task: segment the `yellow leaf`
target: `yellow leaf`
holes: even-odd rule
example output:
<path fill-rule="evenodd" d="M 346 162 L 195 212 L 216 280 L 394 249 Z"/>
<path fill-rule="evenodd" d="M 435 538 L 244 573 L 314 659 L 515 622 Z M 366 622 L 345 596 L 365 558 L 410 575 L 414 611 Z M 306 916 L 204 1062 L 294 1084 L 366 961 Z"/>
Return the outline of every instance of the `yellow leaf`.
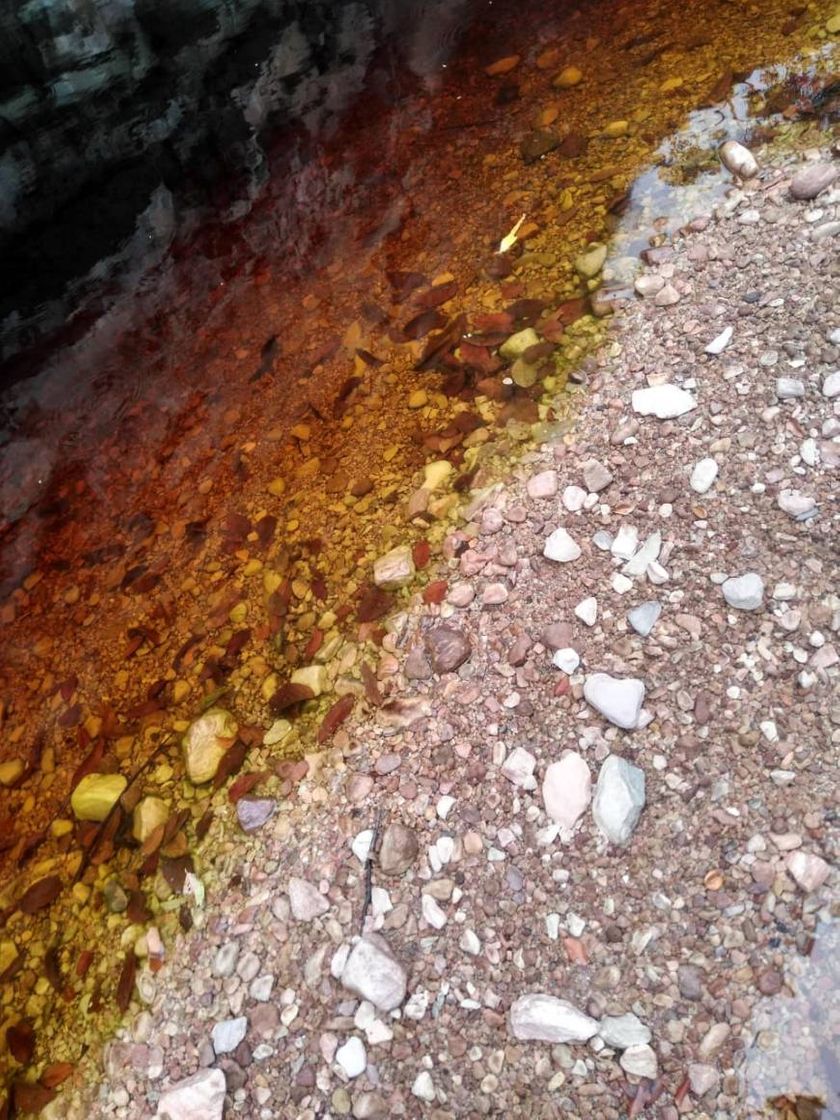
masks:
<path fill-rule="evenodd" d="M 518 233 L 525 220 L 526 215 L 522 214 L 509 233 L 500 241 L 499 253 L 505 253 L 511 249 L 516 242 Z"/>

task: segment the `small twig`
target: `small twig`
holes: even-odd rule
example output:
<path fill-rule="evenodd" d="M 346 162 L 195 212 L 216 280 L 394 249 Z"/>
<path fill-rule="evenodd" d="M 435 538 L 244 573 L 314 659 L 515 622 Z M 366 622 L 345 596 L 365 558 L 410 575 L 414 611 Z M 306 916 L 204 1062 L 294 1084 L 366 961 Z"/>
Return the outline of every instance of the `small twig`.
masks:
<path fill-rule="evenodd" d="M 372 877 L 378 849 L 379 837 L 383 814 L 382 810 L 379 810 L 374 821 L 373 831 L 364 870 L 365 882 L 365 889 L 359 929 L 360 936 L 364 935 L 364 928 L 366 917 L 372 901 Z"/>

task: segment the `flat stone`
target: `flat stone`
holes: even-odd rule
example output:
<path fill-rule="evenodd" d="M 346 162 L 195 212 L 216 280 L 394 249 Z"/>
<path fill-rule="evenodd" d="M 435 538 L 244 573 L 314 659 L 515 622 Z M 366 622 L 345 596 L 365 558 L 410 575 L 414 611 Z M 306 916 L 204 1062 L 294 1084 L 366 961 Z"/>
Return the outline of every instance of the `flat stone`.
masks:
<path fill-rule="evenodd" d="M 556 562 L 566 563 L 578 559 L 581 555 L 580 547 L 566 530 L 562 527 L 555 530 L 546 540 L 543 551 L 545 557 Z"/>
<path fill-rule="evenodd" d="M 439 930 L 443 928 L 447 922 L 447 918 L 446 914 L 435 899 L 429 894 L 424 893 L 421 898 L 421 909 L 422 915 L 426 922 L 434 929 Z"/>
<path fill-rule="evenodd" d="M 579 512 L 583 507 L 587 497 L 587 493 L 583 488 L 573 485 L 569 485 L 564 489 L 562 497 L 562 505 L 570 512 Z"/>
<path fill-rule="evenodd" d="M 604 673 L 596 673 L 587 676 L 584 686 L 584 697 L 591 706 L 613 724 L 626 730 L 636 729 L 645 694 L 645 685 L 641 680 L 634 678 L 616 678 Z"/>
<path fill-rule="evenodd" d="M 241 1016 L 236 1018 L 221 1021 L 213 1027 L 211 1038 L 214 1050 L 217 1055 L 232 1052 L 244 1039 L 247 1032 L 248 1022 L 247 1017 Z"/>
<path fill-rule="evenodd" d="M 156 1115 L 161 1120 L 222 1120 L 226 1091 L 226 1080 L 223 1071 L 219 1069 L 205 1069 L 186 1079 L 177 1083 L 162 1093 L 159 1100 Z"/>
<path fill-rule="evenodd" d="M 794 199 L 805 201 L 814 199 L 833 184 L 840 175 L 840 166 L 835 163 L 810 163 L 795 173 L 791 181 L 789 190 L 791 195 Z"/>
<path fill-rule="evenodd" d="M 790 489 L 783 489 L 778 493 L 777 501 L 778 507 L 795 521 L 806 521 L 817 514 L 817 504 L 813 497 L 798 490 Z"/>
<path fill-rule="evenodd" d="M 401 822 L 393 822 L 387 826 L 382 837 L 378 858 L 378 866 L 383 874 L 394 877 L 403 875 L 411 866 L 417 858 L 419 848 L 417 839 L 414 832 Z"/>
<path fill-rule="evenodd" d="M 501 767 L 501 773 L 513 784 L 522 789 L 531 790 L 535 789 L 537 784 L 533 775 L 536 764 L 535 756 L 522 747 L 516 747 L 509 753 Z"/>
<path fill-rule="evenodd" d="M 240 950 L 239 942 L 231 941 L 220 946 L 215 955 L 211 971 L 214 977 L 225 978 L 232 976 L 235 970 Z"/>
<path fill-rule="evenodd" d="M 654 304 L 659 307 L 664 307 L 673 306 L 679 302 L 681 298 L 679 291 L 670 283 L 666 283 L 656 294 L 653 298 Z"/>
<path fill-rule="evenodd" d="M 552 497 L 556 495 L 558 491 L 558 478 L 556 470 L 546 470 L 531 477 L 528 481 L 526 485 L 527 492 L 530 497 L 535 499 Z"/>
<path fill-rule="evenodd" d="M 827 879 L 830 873 L 831 867 L 824 859 L 814 854 L 799 850 L 790 853 L 786 858 L 786 868 L 799 887 L 807 893 L 817 890 Z"/>
<path fill-rule="evenodd" d="M 375 560 L 373 568 L 373 579 L 376 586 L 386 589 L 398 589 L 408 585 L 415 578 L 416 570 L 410 545 L 401 545 Z"/>
<path fill-rule="evenodd" d="M 105 774 L 93 773 L 84 776 L 71 793 L 71 809 L 78 820 L 100 822 L 106 819 L 128 784 L 127 780 L 122 774 Z"/>
<path fill-rule="evenodd" d="M 288 885 L 288 892 L 292 916 L 297 920 L 303 922 L 311 921 L 327 912 L 330 906 L 329 900 L 314 885 L 299 877 L 290 877 Z"/>
<path fill-rule="evenodd" d="M 598 1032 L 598 1023 L 566 1001 L 544 993 L 532 993 L 519 997 L 510 1008 L 510 1029 L 514 1038 L 524 1041 L 542 1041 L 559 1044 L 571 1042 L 585 1042 Z"/>
<path fill-rule="evenodd" d="M 598 1033 L 607 1045 L 616 1050 L 624 1050 L 632 1046 L 648 1044 L 651 1038 L 651 1031 L 634 1013 L 626 1013 L 619 1016 L 605 1016 L 600 1020 Z"/>
<path fill-rule="evenodd" d="M 499 353 L 501 357 L 511 361 L 518 359 L 531 347 L 540 343 L 540 337 L 533 328 L 528 327 L 508 337 L 499 348 Z"/>
<path fill-rule="evenodd" d="M 659 293 L 665 285 L 665 281 L 663 277 L 656 273 L 645 273 L 636 278 L 634 282 L 634 291 L 643 298 L 649 298 Z"/>
<path fill-rule="evenodd" d="M 564 68 L 553 80 L 553 85 L 557 88 L 570 88 L 580 83 L 583 77 L 582 73 L 578 67 L 570 65 Z"/>
<path fill-rule="evenodd" d="M 367 1057 L 365 1048 L 359 1037 L 352 1037 L 336 1050 L 335 1061 L 349 1079 L 353 1079 L 363 1074 L 367 1066 Z"/>
<path fill-rule="evenodd" d="M 290 679 L 293 684 L 298 684 L 310 689 L 313 697 L 317 697 L 321 695 L 327 690 L 329 681 L 326 665 L 311 665 L 299 667 L 292 672 Z"/>
<path fill-rule="evenodd" d="M 571 829 L 589 806 L 591 798 L 591 777 L 588 765 L 580 754 L 570 751 L 558 761 L 550 764 L 546 769 L 542 786 L 542 795 L 546 812 L 549 817 L 564 828 Z"/>
<path fill-rule="evenodd" d="M 436 1098 L 436 1090 L 430 1073 L 426 1070 L 421 1070 L 415 1078 L 412 1084 L 411 1092 L 415 1097 L 428 1103 L 433 1103 Z"/>
<path fill-rule="evenodd" d="M 555 650 L 568 647 L 572 640 L 572 628 L 570 624 L 565 622 L 558 622 L 547 625 L 541 635 L 541 641 L 550 649 Z"/>
<path fill-rule="evenodd" d="M 718 475 L 719 469 L 717 462 L 711 456 L 698 461 L 693 468 L 690 478 L 690 485 L 692 490 L 699 494 L 705 494 L 714 483 Z"/>
<path fill-rule="evenodd" d="M 582 469 L 584 484 L 589 492 L 598 493 L 607 488 L 613 482 L 613 475 L 607 467 L 596 459 L 591 459 L 584 463 Z"/>
<path fill-rule="evenodd" d="M 833 399 L 840 396 L 840 370 L 836 370 L 823 379 L 822 388 L 822 392 L 825 397 L 829 399 Z"/>
<path fill-rule="evenodd" d="M 707 1059 L 716 1055 L 723 1047 L 730 1035 L 732 1029 L 728 1023 L 715 1023 L 710 1026 L 700 1043 L 698 1049 L 699 1056 L 703 1059 Z"/>
<path fill-rule="evenodd" d="M 662 544 L 662 538 L 659 530 L 649 535 L 642 546 L 628 560 L 622 570 L 623 575 L 639 577 L 645 574 L 651 565 L 655 563 L 658 559 Z"/>
<path fill-rule="evenodd" d="M 777 398 L 783 400 L 798 399 L 805 396 L 805 385 L 802 380 L 788 377 L 781 377 L 776 379 L 776 394 Z"/>
<path fill-rule="evenodd" d="M 658 1070 L 658 1064 L 656 1054 L 650 1046 L 645 1044 L 629 1046 L 621 1056 L 619 1063 L 622 1069 L 627 1073 L 633 1076 L 656 1079 Z"/>
<path fill-rule="evenodd" d="M 434 673 L 440 674 L 454 671 L 469 658 L 471 651 L 470 643 L 462 630 L 450 625 L 440 625 L 431 630 L 425 637 L 426 647 Z"/>
<path fill-rule="evenodd" d="M 642 637 L 648 637 L 662 612 L 662 605 L 657 601 L 646 601 L 628 612 L 627 619 L 632 628 Z"/>
<path fill-rule="evenodd" d="M 182 741 L 182 746 L 188 777 L 193 784 L 202 784 L 211 780 L 215 776 L 224 754 L 234 741 L 238 732 L 238 725 L 234 717 L 223 708 L 213 707 L 197 718 L 189 727 Z"/>
<path fill-rule="evenodd" d="M 628 842 L 637 824 L 645 803 L 645 775 L 641 769 L 615 755 L 609 755 L 601 767 L 593 801 L 593 816 L 598 827 L 612 843 L 622 846 Z"/>
<path fill-rule="evenodd" d="M 12 787 L 17 783 L 26 771 L 26 764 L 22 758 L 14 758 L 0 763 L 0 785 L 7 788 Z"/>
<path fill-rule="evenodd" d="M 253 798 L 243 797 L 236 802 L 236 812 L 238 821 L 243 831 L 247 833 L 254 832 L 266 824 L 276 811 L 278 805 L 274 799 L 264 798 Z"/>
<path fill-rule="evenodd" d="M 406 973 L 383 938 L 375 934 L 370 934 L 355 943 L 341 972 L 341 981 L 344 987 L 370 1002 L 381 1011 L 390 1011 L 398 1008 L 405 998 L 407 981 Z"/>
<path fill-rule="evenodd" d="M 632 408 L 636 413 L 646 416 L 652 415 L 660 419 L 669 419 L 678 417 L 697 408 L 697 402 L 691 393 L 671 383 L 666 383 L 635 390 L 632 394 Z"/>
<path fill-rule="evenodd" d="M 721 586 L 721 590 L 728 605 L 739 610 L 756 610 L 762 608 L 764 596 L 764 582 L 759 574 L 751 572 L 738 577 L 729 577 Z"/>

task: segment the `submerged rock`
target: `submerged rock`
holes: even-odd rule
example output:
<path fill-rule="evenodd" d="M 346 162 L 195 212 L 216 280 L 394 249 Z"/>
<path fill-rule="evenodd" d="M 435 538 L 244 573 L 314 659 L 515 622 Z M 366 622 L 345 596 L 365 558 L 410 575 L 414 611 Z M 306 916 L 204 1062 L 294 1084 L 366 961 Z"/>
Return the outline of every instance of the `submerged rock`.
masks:
<path fill-rule="evenodd" d="M 195 720 L 188 729 L 182 741 L 183 750 L 188 777 L 195 784 L 202 784 L 213 779 L 225 753 L 235 740 L 238 730 L 238 725 L 232 714 L 221 708 L 215 707 L 209 709 Z"/>
<path fill-rule="evenodd" d="M 734 140 L 730 140 L 722 144 L 719 150 L 719 157 L 723 165 L 733 174 L 743 179 L 754 178 L 758 173 L 759 169 L 758 164 L 754 156 L 745 146 Z"/>
<path fill-rule="evenodd" d="M 71 809 L 78 820 L 99 822 L 104 821 L 127 786 L 127 780 L 122 774 L 93 774 L 83 777 L 71 794 Z"/>

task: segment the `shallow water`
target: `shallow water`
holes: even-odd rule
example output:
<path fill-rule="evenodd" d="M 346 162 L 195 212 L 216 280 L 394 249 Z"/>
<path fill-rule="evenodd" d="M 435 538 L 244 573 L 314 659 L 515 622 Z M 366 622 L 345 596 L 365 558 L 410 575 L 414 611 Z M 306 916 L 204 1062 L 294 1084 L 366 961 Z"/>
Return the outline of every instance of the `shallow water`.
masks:
<path fill-rule="evenodd" d="M 0 488 L 0 584 L 3 590 L 2 759 L 24 761 L 23 773 L 3 795 L 2 896 L 8 938 L 18 951 L 6 970 L 3 1010 L 39 1023 L 36 1063 L 79 1060 L 79 1039 L 90 1045 L 117 1020 L 116 991 L 122 953 L 101 940 L 127 938 L 127 917 L 102 911 L 102 886 L 116 875 L 139 910 L 143 899 L 167 936 L 176 937 L 179 898 L 166 890 L 156 855 L 141 857 L 126 821 L 108 837 L 71 820 L 67 799 L 80 767 L 135 776 L 154 751 L 161 751 L 135 784 L 188 810 L 165 859 L 211 864 L 195 834 L 213 796 L 184 782 L 176 742 L 191 718 L 220 695 L 235 709 L 255 746 L 275 719 L 295 718 L 266 754 L 273 768 L 264 792 L 285 796 L 289 773 L 277 765 L 311 750 L 325 714 L 339 695 L 361 697 L 360 667 L 388 648 L 388 618 L 414 594 L 436 595 L 434 559 L 464 497 L 510 472 L 523 448 L 569 431 L 593 356 L 610 352 L 609 318 L 594 315 L 572 261 L 594 239 L 609 244 L 603 295 L 629 300 L 638 253 L 719 204 L 733 185 L 714 155 L 723 138 L 748 138 L 757 127 L 817 140 L 820 121 L 806 114 L 759 116 L 758 95 L 794 74 L 823 72 L 828 56 L 812 15 L 786 36 L 784 5 L 765 5 L 760 16 L 725 4 L 711 6 L 702 41 L 678 12 L 651 5 L 606 4 L 556 16 L 495 4 L 493 21 L 477 24 L 430 80 L 395 76 L 386 90 L 369 90 L 333 136 L 292 177 L 269 181 L 243 216 L 190 231 L 127 298 L 117 298 L 79 338 L 48 355 L 37 374 L 6 393 Z M 554 350 L 532 386 L 515 386 L 493 360 L 494 338 L 557 311 Z M 423 313 L 440 326 L 468 315 L 473 365 L 444 356 L 437 369 L 418 369 L 429 337 L 408 325 Z M 415 588 L 378 599 L 371 588 L 372 558 L 407 540 L 421 574 Z M 313 662 L 329 667 L 330 688 L 320 701 L 290 713 L 276 699 L 293 668 Z M 28 918 L 14 910 L 30 883 L 55 873 L 62 883 L 60 901 Z M 432 463 L 447 462 L 448 478 L 408 519 L 405 508 Z M 519 146 L 545 130 L 575 142 L 527 163 Z M 759 1056 L 747 1060 L 749 1103 L 791 1088 L 767 1082 Z M 574 62 L 584 77 L 572 90 L 553 88 L 553 75 Z M 512 53 L 523 57 L 506 76 L 489 77 L 483 68 Z M 523 236 L 504 257 L 498 244 L 524 214 Z M 738 76 L 711 107 L 700 107 L 729 71 Z M 78 960 L 96 946 L 90 972 L 78 977 Z M 54 948 L 66 988 L 49 979 Z M 604 136 L 613 121 L 628 121 L 626 134 Z"/>

